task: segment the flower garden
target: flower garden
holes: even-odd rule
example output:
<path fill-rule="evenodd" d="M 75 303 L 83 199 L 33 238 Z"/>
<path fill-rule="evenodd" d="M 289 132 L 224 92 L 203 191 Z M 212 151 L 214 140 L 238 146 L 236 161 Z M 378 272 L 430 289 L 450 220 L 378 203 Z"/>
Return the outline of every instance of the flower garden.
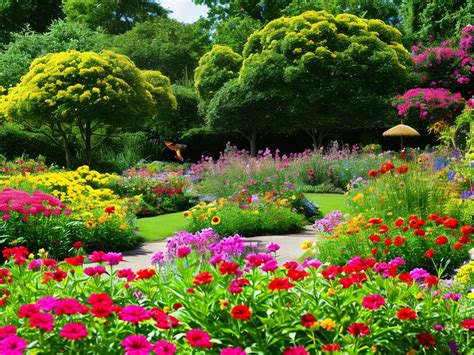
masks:
<path fill-rule="evenodd" d="M 159 1 L 134 1 L 132 5 L 100 0 L 98 7 L 81 0 L 63 0 L 60 5 L 45 5 L 53 15 L 44 26 L 31 20 L 40 15 L 29 5 L 0 9 L 0 18 L 8 30 L 0 29 L 0 288 L 0 354 L 120 354 L 135 355 L 212 354 L 229 355 L 262 354 L 304 355 L 321 354 L 471 354 L 474 344 L 474 26 L 465 21 L 473 5 L 424 4 L 407 0 L 400 6 L 381 0 L 375 8 L 362 1 L 258 1 L 192 1 L 209 9 L 208 16 L 190 25 L 175 20 Z M 23 10 L 25 31 L 8 27 Z M 395 130 L 402 147 L 381 136 Z"/>

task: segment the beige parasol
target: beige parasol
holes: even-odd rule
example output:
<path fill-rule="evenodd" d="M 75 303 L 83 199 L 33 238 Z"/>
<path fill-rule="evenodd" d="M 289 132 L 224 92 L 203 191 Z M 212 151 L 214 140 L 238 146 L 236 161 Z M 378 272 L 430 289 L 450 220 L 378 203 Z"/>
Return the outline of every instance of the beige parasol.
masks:
<path fill-rule="evenodd" d="M 401 124 L 399 124 L 389 129 L 383 133 L 384 138 L 385 137 L 390 136 L 400 137 L 401 139 L 401 151 L 403 151 L 403 137 L 406 136 L 420 136 L 420 135 L 416 130 L 411 127 L 407 125 Z"/>

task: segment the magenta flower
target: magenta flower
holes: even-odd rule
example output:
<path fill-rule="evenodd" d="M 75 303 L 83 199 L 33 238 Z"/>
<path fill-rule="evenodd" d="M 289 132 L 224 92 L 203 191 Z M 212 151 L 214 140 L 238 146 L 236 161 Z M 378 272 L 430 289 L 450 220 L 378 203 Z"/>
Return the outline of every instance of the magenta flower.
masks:
<path fill-rule="evenodd" d="M 109 253 L 105 254 L 102 258 L 102 262 L 103 261 L 110 265 L 110 266 L 117 265 L 121 262 L 123 261 L 123 257 L 122 253 L 107 252 Z"/>
<path fill-rule="evenodd" d="M 211 338 L 209 334 L 200 329 L 192 329 L 186 333 L 186 338 L 189 344 L 193 347 L 212 348 L 213 346 L 214 345 L 210 342 Z"/>
<path fill-rule="evenodd" d="M 102 251 L 94 251 L 90 256 L 89 254 L 89 259 L 93 262 L 103 262 L 104 260 L 105 253 Z"/>
<path fill-rule="evenodd" d="M 270 242 L 266 247 L 268 252 L 275 252 L 279 250 L 280 249 L 280 245 L 276 243 L 272 242 Z"/>
<path fill-rule="evenodd" d="M 24 350 L 27 348 L 27 342 L 23 339 L 14 335 L 12 336 L 6 337 L 6 338 L 0 341 L 0 354 L 17 355 L 22 355 Z"/>
<path fill-rule="evenodd" d="M 98 265 L 94 267 L 89 267 L 84 269 L 84 273 L 89 276 L 93 277 L 94 276 L 100 276 L 105 273 L 107 272 L 104 266 L 100 265 Z"/>
<path fill-rule="evenodd" d="M 88 336 L 88 332 L 85 326 L 81 323 L 78 323 L 73 322 L 66 324 L 62 329 L 59 336 L 70 340 L 79 340 L 84 338 Z"/>
<path fill-rule="evenodd" d="M 54 327 L 54 319 L 52 315 L 45 313 L 38 312 L 30 316 L 30 327 L 33 328 L 38 328 L 48 332 L 52 331 Z"/>
<path fill-rule="evenodd" d="M 17 329 L 15 326 L 11 325 L 7 325 L 7 326 L 0 328 L 0 340 L 2 340 L 8 337 L 16 335 Z"/>
<path fill-rule="evenodd" d="M 309 354 L 305 348 L 306 347 L 301 346 L 297 346 L 295 347 L 291 347 L 284 350 L 283 355 L 307 355 Z"/>
<path fill-rule="evenodd" d="M 176 346 L 173 344 L 164 340 L 160 340 L 154 344 L 154 352 L 158 355 L 174 355 L 176 352 Z"/>
<path fill-rule="evenodd" d="M 233 347 L 229 347 L 221 350 L 220 355 L 245 355 L 247 354 L 244 350 L 239 347 L 231 348 Z"/>
<path fill-rule="evenodd" d="M 132 305 L 128 305 L 121 310 L 119 314 L 119 319 L 123 320 L 124 321 L 129 322 L 135 325 L 151 318 L 151 316 L 148 311 L 144 308 L 140 306 Z"/>
<path fill-rule="evenodd" d="M 371 309 L 375 310 L 381 308 L 384 304 L 385 306 L 385 301 L 383 297 L 377 294 L 370 294 L 372 295 L 365 296 L 362 301 L 362 305 L 364 308 Z"/>
<path fill-rule="evenodd" d="M 152 344 L 148 341 L 146 337 L 142 335 L 130 335 L 122 341 L 121 346 L 124 347 L 125 353 L 127 355 L 148 355 L 152 349 Z"/>
<path fill-rule="evenodd" d="M 179 258 L 183 258 L 190 254 L 191 250 L 191 248 L 187 246 L 180 246 L 182 247 L 178 247 L 177 252 L 177 257 Z"/>

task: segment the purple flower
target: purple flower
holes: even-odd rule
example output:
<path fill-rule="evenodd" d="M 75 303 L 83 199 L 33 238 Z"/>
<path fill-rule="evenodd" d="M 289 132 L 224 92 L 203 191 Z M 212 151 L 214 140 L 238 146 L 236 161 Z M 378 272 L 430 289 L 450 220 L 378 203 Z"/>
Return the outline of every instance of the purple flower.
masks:
<path fill-rule="evenodd" d="M 102 260 L 111 266 L 116 265 L 118 265 L 122 260 L 123 262 L 123 257 L 122 253 L 107 252 L 103 257 Z"/>
<path fill-rule="evenodd" d="M 459 293 L 456 294 L 451 292 L 444 295 L 443 298 L 446 300 L 450 299 L 455 302 L 458 302 L 462 297 L 463 296 Z"/>
<path fill-rule="evenodd" d="M 445 328 L 440 324 L 435 324 L 434 327 L 434 329 L 438 331 L 441 331 Z"/>
<path fill-rule="evenodd" d="M 320 267 L 322 264 L 322 262 L 316 259 L 308 258 L 303 262 L 302 267 L 304 268 L 308 267 L 312 267 L 316 269 Z"/>
<path fill-rule="evenodd" d="M 421 268 L 415 268 L 410 272 L 410 276 L 414 279 L 424 279 L 425 277 L 430 275 L 427 271 Z"/>
<path fill-rule="evenodd" d="M 280 245 L 276 243 L 272 242 L 270 242 L 266 247 L 268 252 L 275 252 L 279 250 L 280 249 Z"/>
<path fill-rule="evenodd" d="M 160 265 L 164 263 L 165 259 L 165 256 L 163 252 L 159 251 L 155 253 L 154 253 L 151 259 L 151 264 L 153 265 L 160 264 Z"/>
<path fill-rule="evenodd" d="M 278 267 L 278 263 L 275 259 L 271 259 L 266 262 L 265 263 L 262 267 L 262 271 L 269 272 L 274 272 Z"/>
<path fill-rule="evenodd" d="M 179 258 L 183 258 L 190 254 L 191 250 L 191 248 L 187 246 L 179 246 L 177 250 L 177 257 Z"/>

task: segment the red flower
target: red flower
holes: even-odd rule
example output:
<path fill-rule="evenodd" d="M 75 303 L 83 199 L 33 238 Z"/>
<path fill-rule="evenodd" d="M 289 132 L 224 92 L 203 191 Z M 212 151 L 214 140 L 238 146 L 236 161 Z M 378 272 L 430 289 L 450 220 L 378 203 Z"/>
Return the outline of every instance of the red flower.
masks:
<path fill-rule="evenodd" d="M 465 226 L 461 227 L 461 233 L 465 235 L 468 235 L 474 233 L 474 227 L 470 225 L 463 225 Z"/>
<path fill-rule="evenodd" d="M 433 257 L 434 253 L 435 252 L 433 248 L 428 249 L 425 253 L 425 257 L 428 259 L 431 259 Z"/>
<path fill-rule="evenodd" d="M 287 275 L 288 277 L 294 281 L 298 281 L 305 278 L 306 276 L 307 278 L 310 274 L 308 273 L 304 270 L 293 269 L 289 269 Z"/>
<path fill-rule="evenodd" d="M 414 236 L 425 236 L 426 234 L 424 230 L 420 229 L 416 229 L 414 232 Z"/>
<path fill-rule="evenodd" d="M 371 254 L 375 256 L 377 254 L 378 250 L 377 248 L 373 248 L 371 251 Z"/>
<path fill-rule="evenodd" d="M 335 278 L 338 273 L 342 272 L 342 268 L 337 266 L 332 266 L 332 265 L 321 271 L 322 276 L 329 280 L 331 280 Z"/>
<path fill-rule="evenodd" d="M 61 282 L 63 280 L 67 277 L 67 273 L 62 270 L 58 268 L 58 269 L 53 272 L 45 272 L 44 275 L 43 283 L 48 283 L 50 279 L 52 279 L 57 282 Z"/>
<path fill-rule="evenodd" d="M 331 344 L 324 344 L 322 347 L 322 351 L 325 352 L 332 352 L 339 351 L 341 348 L 341 346 L 337 344 L 333 343 L 329 343 Z"/>
<path fill-rule="evenodd" d="M 430 276 L 426 276 L 425 279 L 424 279 L 428 287 L 432 287 L 433 286 L 438 285 L 439 281 L 438 277 L 437 277 L 433 275 L 428 275 Z"/>
<path fill-rule="evenodd" d="M 427 333 L 420 333 L 416 335 L 418 342 L 422 345 L 434 346 L 436 343 L 435 339 L 434 338 L 431 334 Z"/>
<path fill-rule="evenodd" d="M 379 233 L 384 233 L 388 232 L 389 229 L 387 225 L 381 225 L 379 229 Z"/>
<path fill-rule="evenodd" d="M 408 273 L 400 273 L 398 277 L 400 281 L 410 284 L 413 282 L 413 278 L 411 277 L 410 273 L 406 272 Z"/>
<path fill-rule="evenodd" d="M 84 246 L 82 242 L 80 241 L 76 241 L 78 242 L 73 243 L 73 247 L 76 249 L 79 249 Z"/>
<path fill-rule="evenodd" d="M 365 296 L 362 301 L 362 305 L 364 308 L 371 309 L 375 310 L 381 308 L 384 304 L 385 306 L 385 301 L 383 297 L 377 294 L 370 294 L 372 295 Z"/>
<path fill-rule="evenodd" d="M 417 318 L 417 314 L 415 311 L 408 307 L 404 307 L 400 309 L 399 309 L 397 313 L 397 317 L 402 320 L 415 319 Z"/>
<path fill-rule="evenodd" d="M 381 240 L 380 236 L 379 236 L 375 234 L 371 234 L 369 237 L 370 241 L 374 243 L 379 243 Z"/>
<path fill-rule="evenodd" d="M 236 305 L 238 306 L 234 306 L 231 311 L 232 317 L 234 319 L 240 319 L 244 321 L 246 321 L 251 317 L 252 313 L 249 308 L 248 306 L 244 305 Z"/>
<path fill-rule="evenodd" d="M 173 304 L 172 308 L 175 310 L 177 310 L 183 307 L 184 306 L 180 303 L 177 303 Z"/>
<path fill-rule="evenodd" d="M 286 348 L 283 353 L 283 355 L 307 355 L 309 354 L 303 346 L 296 346 L 294 347 Z"/>
<path fill-rule="evenodd" d="M 342 286 L 344 288 L 348 288 L 355 282 L 350 278 L 341 278 L 339 281 L 339 282 Z"/>
<path fill-rule="evenodd" d="M 384 242 L 384 245 L 387 246 L 388 246 L 392 245 L 392 239 L 389 237 L 387 237 Z"/>
<path fill-rule="evenodd" d="M 231 275 L 236 274 L 237 271 L 239 266 L 238 264 L 231 262 L 227 262 L 223 261 L 219 266 L 219 272 L 223 275 Z"/>
<path fill-rule="evenodd" d="M 461 323 L 462 327 L 469 330 L 470 331 L 474 331 L 474 319 L 466 319 Z"/>
<path fill-rule="evenodd" d="M 444 244 L 448 243 L 449 240 L 448 239 L 446 236 L 438 236 L 436 239 L 435 244 L 438 246 L 444 245 Z"/>
<path fill-rule="evenodd" d="M 156 275 L 156 273 L 155 269 L 150 268 L 148 269 L 141 269 L 136 272 L 136 278 L 137 280 L 144 279 L 149 279 L 155 275 Z"/>
<path fill-rule="evenodd" d="M 403 218 L 399 218 L 394 222 L 396 223 L 394 223 L 396 227 L 400 227 L 404 224 L 404 220 Z"/>
<path fill-rule="evenodd" d="M 366 336 L 370 334 L 370 330 L 367 324 L 363 323 L 354 323 L 350 325 L 349 325 L 347 330 L 348 332 L 349 333 L 356 337 L 362 336 Z"/>
<path fill-rule="evenodd" d="M 73 266 L 78 266 L 83 265 L 85 258 L 85 256 L 75 256 L 73 257 L 65 258 L 64 261 L 69 264 Z"/>
<path fill-rule="evenodd" d="M 115 206 L 109 206 L 105 208 L 104 211 L 105 212 L 108 214 L 113 214 L 115 211 Z"/>
<path fill-rule="evenodd" d="M 98 318 L 105 318 L 107 317 L 113 313 L 113 305 L 108 303 L 97 303 L 93 305 L 91 309 L 92 316 Z"/>
<path fill-rule="evenodd" d="M 439 215 L 437 214 L 430 214 L 428 217 L 429 220 L 436 221 L 439 219 Z"/>
<path fill-rule="evenodd" d="M 212 348 L 213 346 L 214 345 L 210 342 L 211 338 L 209 334 L 200 329 L 193 329 L 189 331 L 188 331 L 185 336 L 190 345 L 193 347 Z"/>
<path fill-rule="evenodd" d="M 380 218 L 373 218 L 369 220 L 368 223 L 368 224 L 372 226 L 378 224 L 380 224 L 384 221 Z"/>
<path fill-rule="evenodd" d="M 465 244 L 469 244 L 470 242 L 470 240 L 468 236 L 464 235 L 460 237 L 458 241 L 460 243 Z"/>
<path fill-rule="evenodd" d="M 447 218 L 444 222 L 444 226 L 447 228 L 456 229 L 458 226 L 459 221 L 457 219 L 453 218 Z"/>
<path fill-rule="evenodd" d="M 310 313 L 303 315 L 301 318 L 301 324 L 306 327 L 309 328 L 313 326 L 317 321 L 313 314 L 308 314 Z"/>
<path fill-rule="evenodd" d="M 400 236 L 396 236 L 394 240 L 394 244 L 398 247 L 402 246 L 406 240 L 407 239 Z"/>
<path fill-rule="evenodd" d="M 54 326 L 54 319 L 52 315 L 45 313 L 37 312 L 39 313 L 32 314 L 30 318 L 30 327 L 33 328 L 38 328 L 48 332 L 52 331 Z"/>
<path fill-rule="evenodd" d="M 373 178 L 377 177 L 379 173 L 378 170 L 371 170 L 368 172 L 368 176 L 370 177 L 374 177 Z"/>
<path fill-rule="evenodd" d="M 276 290 L 287 290 L 295 286 L 291 283 L 288 278 L 274 278 L 269 284 L 269 289 L 273 292 Z"/>
<path fill-rule="evenodd" d="M 396 169 L 397 172 L 400 173 L 406 173 L 408 170 L 408 166 L 404 165 L 401 166 L 397 168 Z"/>
<path fill-rule="evenodd" d="M 209 272 L 205 271 L 195 276 L 193 283 L 194 285 L 209 284 L 212 282 L 213 276 Z"/>
<path fill-rule="evenodd" d="M 66 324 L 62 329 L 60 333 L 60 337 L 66 338 L 70 340 L 79 340 L 84 338 L 88 336 L 88 332 L 84 324 L 80 323 L 71 322 L 71 323 Z"/>
<path fill-rule="evenodd" d="M 454 249 L 457 250 L 459 250 L 463 245 L 464 244 L 460 242 L 456 242 L 454 245 Z"/>

